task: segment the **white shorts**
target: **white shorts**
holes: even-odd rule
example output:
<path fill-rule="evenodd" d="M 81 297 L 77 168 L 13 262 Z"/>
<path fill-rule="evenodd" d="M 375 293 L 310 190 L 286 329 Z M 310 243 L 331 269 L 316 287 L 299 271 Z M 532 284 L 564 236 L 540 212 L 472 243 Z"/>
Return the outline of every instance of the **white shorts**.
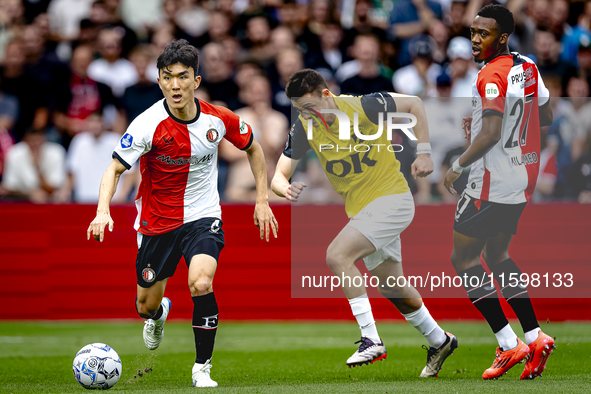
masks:
<path fill-rule="evenodd" d="M 368 270 L 373 270 L 386 260 L 390 258 L 401 263 L 401 243 L 400 234 L 411 224 L 415 211 L 414 201 L 410 191 L 405 193 L 385 196 L 377 198 L 360 211 L 355 217 L 351 218 L 347 226 L 351 226 L 361 232 L 374 246 L 376 251 L 363 259 Z"/>

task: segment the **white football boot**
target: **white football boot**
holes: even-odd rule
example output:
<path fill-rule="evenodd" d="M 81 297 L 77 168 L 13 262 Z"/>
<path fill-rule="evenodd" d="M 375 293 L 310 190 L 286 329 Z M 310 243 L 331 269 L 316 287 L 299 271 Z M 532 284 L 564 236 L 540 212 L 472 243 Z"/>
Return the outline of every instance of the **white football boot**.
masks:
<path fill-rule="evenodd" d="M 372 364 L 376 361 L 386 359 L 387 355 L 387 352 L 383 342 L 377 343 L 366 337 L 362 337 L 360 341 L 354 343 L 360 343 L 358 350 L 348 359 L 346 363 L 349 367 L 353 367 L 363 365 Z"/>
<path fill-rule="evenodd" d="M 143 330 L 143 336 L 144 342 L 146 346 L 149 350 L 154 350 L 158 348 L 162 341 L 163 337 L 163 333 L 164 325 L 170 310 L 171 306 L 171 302 L 168 298 L 164 297 L 161 303 L 163 310 L 162 316 L 157 320 L 150 319 L 146 320 Z"/>
<path fill-rule="evenodd" d="M 429 347 L 428 352 L 427 362 L 419 377 L 437 377 L 438 373 L 442 368 L 442 366 L 447 357 L 453 354 L 454 350 L 458 347 L 458 339 L 452 334 L 446 331 L 446 341 L 439 348 Z M 425 349 L 426 346 L 422 345 Z"/>
<path fill-rule="evenodd" d="M 195 363 L 192 369 L 192 381 L 194 387 L 217 387 L 218 383 L 212 380 L 210 376 L 210 371 L 212 367 L 211 362 L 211 358 L 204 363 L 206 364 L 201 364 Z"/>

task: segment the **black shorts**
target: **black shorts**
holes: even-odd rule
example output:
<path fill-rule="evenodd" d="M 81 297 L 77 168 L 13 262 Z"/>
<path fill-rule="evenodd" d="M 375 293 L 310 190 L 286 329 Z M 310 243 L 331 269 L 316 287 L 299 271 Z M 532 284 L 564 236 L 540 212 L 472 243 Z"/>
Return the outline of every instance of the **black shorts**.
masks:
<path fill-rule="evenodd" d="M 216 218 L 204 218 L 188 223 L 176 229 L 166 233 L 150 236 L 138 233 L 138 252 L 136 262 L 137 285 L 146 288 L 150 287 L 156 282 L 172 276 L 176 269 L 181 257 L 184 257 L 188 267 L 193 256 L 200 254 L 205 254 L 211 256 L 217 261 L 220 253 L 224 246 L 224 233 L 221 220 Z"/>
<path fill-rule="evenodd" d="M 454 230 L 459 233 L 471 237 L 481 239 L 485 239 L 496 236 L 498 233 L 511 234 L 516 234 L 519 219 L 527 203 L 513 204 L 503 204 L 475 199 L 469 196 L 464 191 L 458 203 L 455 215 Z"/>

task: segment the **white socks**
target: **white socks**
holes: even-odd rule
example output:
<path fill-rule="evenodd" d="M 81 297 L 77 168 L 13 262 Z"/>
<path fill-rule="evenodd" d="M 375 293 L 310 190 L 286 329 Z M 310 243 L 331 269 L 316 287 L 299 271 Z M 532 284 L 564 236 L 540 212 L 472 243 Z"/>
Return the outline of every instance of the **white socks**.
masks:
<path fill-rule="evenodd" d="M 514 332 L 509 324 L 508 324 L 499 331 L 500 332 L 495 333 L 499 346 L 503 351 L 509 350 L 515 348 L 518 344 L 517 340 L 517 336 Z"/>
<path fill-rule="evenodd" d="M 446 334 L 438 325 L 432 317 L 427 309 L 423 304 L 419 309 L 408 314 L 402 314 L 408 322 L 410 324 L 418 330 L 427 340 L 430 347 L 438 348 L 442 346 L 446 339 Z"/>
<path fill-rule="evenodd" d="M 541 330 L 538 326 L 537 328 L 536 328 L 525 333 L 525 338 L 527 346 L 528 345 L 535 341 L 538 337 Z"/>
<path fill-rule="evenodd" d="M 377 344 L 381 342 L 375 323 L 371 309 L 371 305 L 366 294 L 349 300 L 352 312 L 356 319 L 361 330 L 361 335 L 370 339 Z"/>

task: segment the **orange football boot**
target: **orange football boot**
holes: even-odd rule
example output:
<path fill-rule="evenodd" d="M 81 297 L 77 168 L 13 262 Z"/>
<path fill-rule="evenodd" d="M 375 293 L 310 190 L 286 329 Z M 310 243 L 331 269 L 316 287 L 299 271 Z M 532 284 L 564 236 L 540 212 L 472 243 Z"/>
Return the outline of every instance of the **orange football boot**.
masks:
<path fill-rule="evenodd" d="M 524 342 L 517 338 L 517 346 L 511 350 L 502 351 L 498 347 L 496 351 L 496 357 L 491 367 L 484 371 L 482 376 L 484 380 L 497 378 L 504 374 L 516 364 L 520 362 L 530 354 L 530 349 Z"/>
<path fill-rule="evenodd" d="M 529 345 L 530 352 L 530 356 L 520 377 L 521 380 L 528 379 L 533 379 L 538 376 L 541 376 L 545 368 L 548 357 L 552 354 L 554 349 L 556 348 L 554 339 L 548 335 L 544 334 L 540 329 L 537 339 Z"/>

